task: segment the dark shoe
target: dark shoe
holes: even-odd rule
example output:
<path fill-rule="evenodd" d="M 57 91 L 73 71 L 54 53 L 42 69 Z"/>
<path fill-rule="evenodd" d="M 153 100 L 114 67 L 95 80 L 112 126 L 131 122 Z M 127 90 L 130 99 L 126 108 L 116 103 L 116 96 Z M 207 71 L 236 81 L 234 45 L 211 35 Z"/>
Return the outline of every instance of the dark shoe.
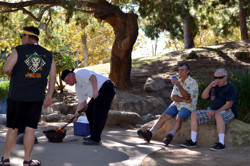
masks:
<path fill-rule="evenodd" d="M 10 160 L 8 159 L 4 159 L 4 157 L 2 157 L 0 162 L 0 166 L 10 166 Z M 7 163 L 8 163 L 8 164 L 7 165 Z"/>
<path fill-rule="evenodd" d="M 143 131 L 142 130 L 138 130 L 137 132 L 138 136 L 143 138 L 143 139 L 149 143 L 152 137 L 152 135 L 151 131 L 147 130 Z"/>
<path fill-rule="evenodd" d="M 179 145 L 183 147 L 190 148 L 197 147 L 197 142 L 193 142 L 190 138 L 190 140 L 185 140 L 187 141 L 183 144 L 181 144 Z"/>
<path fill-rule="evenodd" d="M 83 137 L 84 142 L 85 141 L 91 139 L 91 136 L 90 135 L 88 136 Z"/>
<path fill-rule="evenodd" d="M 41 164 L 42 163 L 38 160 L 31 160 L 29 161 L 24 161 L 23 164 L 27 164 L 29 166 L 40 166 Z"/>
<path fill-rule="evenodd" d="M 85 145 L 100 145 L 100 141 L 95 141 L 92 139 L 87 139 L 89 140 L 84 140 L 83 143 Z"/>
<path fill-rule="evenodd" d="M 163 139 L 163 143 L 167 146 L 169 145 L 173 138 L 173 135 L 172 134 L 168 134 L 164 140 Z"/>
<path fill-rule="evenodd" d="M 16 144 L 23 144 L 24 134 L 25 133 L 19 133 L 16 140 Z M 39 143 L 37 138 L 36 137 L 35 135 L 35 140 L 34 144 L 38 144 Z"/>
<path fill-rule="evenodd" d="M 223 143 L 218 142 L 218 144 L 217 142 L 215 146 L 210 148 L 210 150 L 214 151 L 219 150 L 224 150 L 225 149 L 225 145 L 221 144 Z"/>

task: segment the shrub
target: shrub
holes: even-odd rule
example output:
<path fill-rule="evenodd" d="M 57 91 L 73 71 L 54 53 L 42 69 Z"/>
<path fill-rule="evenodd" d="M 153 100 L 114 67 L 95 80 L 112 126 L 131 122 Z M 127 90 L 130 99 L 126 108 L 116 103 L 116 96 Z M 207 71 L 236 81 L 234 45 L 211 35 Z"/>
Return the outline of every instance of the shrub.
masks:
<path fill-rule="evenodd" d="M 8 94 L 9 88 L 9 81 L 3 81 L 1 82 L 0 83 L 0 100 L 6 100 Z"/>
<path fill-rule="evenodd" d="M 239 95 L 238 106 L 238 119 L 239 119 L 245 122 L 250 122 L 250 70 L 248 69 L 244 69 L 246 70 L 236 70 L 232 71 L 228 80 L 229 82 L 233 83 L 236 87 Z"/>
<path fill-rule="evenodd" d="M 238 92 L 239 97 L 238 102 L 238 119 L 249 123 L 250 121 L 250 88 L 249 84 L 250 80 L 250 70 L 248 69 L 243 69 L 241 70 L 235 70 L 229 71 L 228 82 L 229 82 L 235 85 Z M 197 109 L 206 109 L 210 104 L 210 100 L 203 100 L 201 97 L 201 95 L 205 88 L 210 84 L 212 80 L 208 78 L 206 78 L 202 77 L 198 79 L 199 85 L 199 94 L 197 106 Z"/>

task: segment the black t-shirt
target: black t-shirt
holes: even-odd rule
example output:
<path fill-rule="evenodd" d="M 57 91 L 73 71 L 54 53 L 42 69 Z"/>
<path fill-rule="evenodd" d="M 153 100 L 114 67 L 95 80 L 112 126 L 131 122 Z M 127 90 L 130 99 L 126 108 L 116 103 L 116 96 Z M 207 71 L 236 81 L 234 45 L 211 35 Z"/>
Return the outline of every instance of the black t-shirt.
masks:
<path fill-rule="evenodd" d="M 18 56 L 17 62 L 13 68 L 11 77 L 10 82 L 9 93 L 8 97 L 11 99 L 21 101 L 39 101 L 44 100 L 45 96 L 45 89 L 47 85 L 47 78 L 49 74 L 53 57 L 51 53 L 47 50 L 39 45 L 27 44 L 21 45 L 16 47 L 17 52 Z"/>
<path fill-rule="evenodd" d="M 233 101 L 233 105 L 231 109 L 237 118 L 238 108 L 238 94 L 236 88 L 233 84 L 229 83 L 228 82 L 225 86 L 219 87 L 217 86 L 211 89 L 210 91 L 211 107 L 210 105 L 211 110 L 216 110 L 220 108 L 224 105 L 225 105 L 227 101 Z"/>

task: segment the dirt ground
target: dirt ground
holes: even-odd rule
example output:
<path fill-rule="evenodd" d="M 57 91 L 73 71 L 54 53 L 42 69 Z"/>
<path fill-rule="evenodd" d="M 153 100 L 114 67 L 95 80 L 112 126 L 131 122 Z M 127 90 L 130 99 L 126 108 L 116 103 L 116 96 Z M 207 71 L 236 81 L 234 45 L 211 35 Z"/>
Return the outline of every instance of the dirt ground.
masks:
<path fill-rule="evenodd" d="M 176 75 L 178 71 L 178 65 L 182 63 L 186 63 L 190 66 L 191 76 L 195 78 L 200 78 L 205 76 L 212 78 L 214 73 L 215 69 L 219 68 L 234 69 L 245 69 L 250 67 L 250 58 L 243 60 L 238 59 L 235 55 L 235 52 L 250 52 L 250 40 L 246 40 L 248 41 L 233 42 L 200 48 L 196 48 L 189 50 L 174 52 L 167 54 L 166 58 L 162 60 L 149 63 L 145 64 L 141 67 L 132 68 L 131 75 L 131 85 L 126 89 L 121 91 L 126 91 L 144 96 L 151 96 L 149 95 L 156 96 L 160 94 L 156 93 L 150 93 L 143 91 L 143 86 L 149 76 L 153 78 L 158 77 L 165 79 L 168 88 L 172 89 L 172 85 L 170 79 L 172 75 Z M 195 51 L 198 57 L 194 59 L 183 60 L 179 57 L 187 52 Z M 158 57 L 149 57 L 148 60 L 151 61 L 155 58 L 155 59 Z M 147 61 L 147 59 L 144 60 Z"/>

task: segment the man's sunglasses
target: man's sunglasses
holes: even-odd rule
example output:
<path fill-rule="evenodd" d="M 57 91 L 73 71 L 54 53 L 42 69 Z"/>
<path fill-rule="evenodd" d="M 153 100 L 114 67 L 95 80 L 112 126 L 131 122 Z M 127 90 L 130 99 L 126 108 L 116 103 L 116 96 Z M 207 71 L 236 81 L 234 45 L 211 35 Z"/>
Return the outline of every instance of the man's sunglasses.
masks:
<path fill-rule="evenodd" d="M 223 79 L 225 76 L 226 75 L 217 77 L 216 76 L 213 78 L 218 79 Z"/>
<path fill-rule="evenodd" d="M 26 34 L 19 33 L 21 40 L 23 36 L 26 36 Z"/>

